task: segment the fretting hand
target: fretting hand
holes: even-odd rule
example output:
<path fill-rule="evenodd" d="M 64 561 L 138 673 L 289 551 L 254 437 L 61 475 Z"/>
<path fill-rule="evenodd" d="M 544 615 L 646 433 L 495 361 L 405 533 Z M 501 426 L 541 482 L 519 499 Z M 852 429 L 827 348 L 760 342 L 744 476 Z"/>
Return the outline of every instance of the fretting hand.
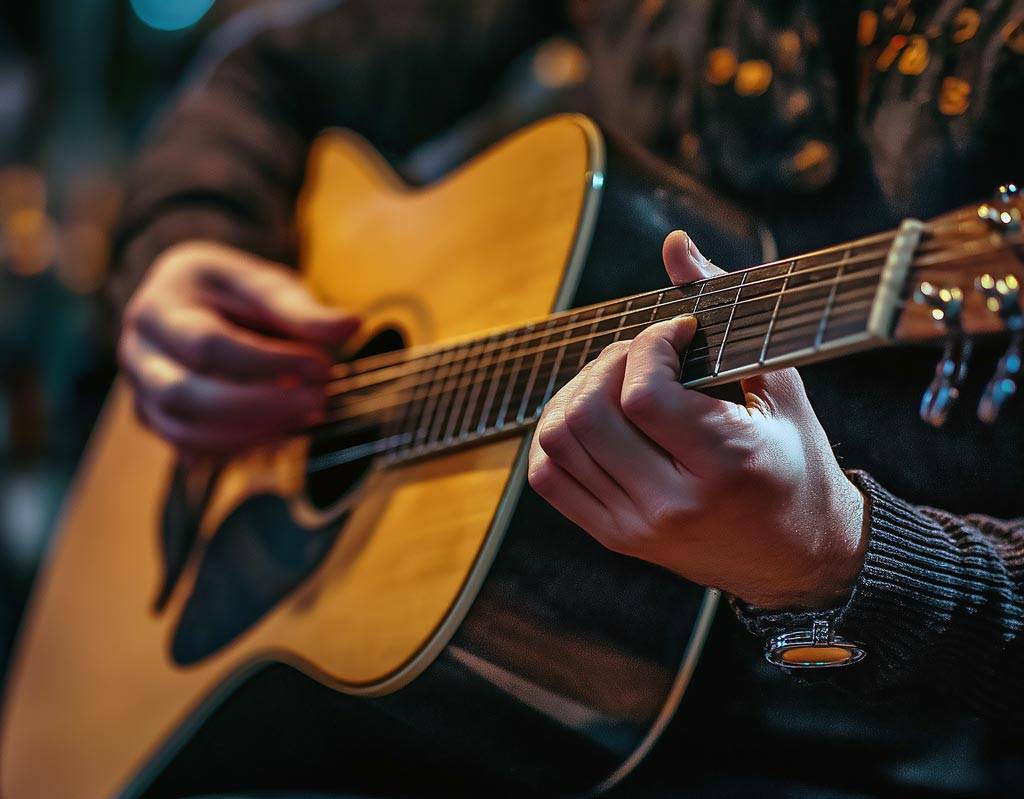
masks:
<path fill-rule="evenodd" d="M 631 341 L 610 345 L 551 400 L 537 426 L 530 453 L 529 480 L 534 489 L 558 510 L 610 549 L 659 564 L 695 582 L 720 588 L 760 608 L 819 608 L 839 603 L 851 590 L 864 558 L 863 497 L 842 472 L 794 369 L 782 370 L 743 380 L 744 406 L 683 388 L 679 381 L 680 356 L 695 333 L 696 319 L 686 316 L 654 324 Z M 667 237 L 662 255 L 670 277 L 676 285 L 722 273 L 701 255 L 685 233 L 677 231 Z"/>
<path fill-rule="evenodd" d="M 317 302 L 291 270 L 237 250 L 206 242 L 188 242 L 173 247 L 159 257 L 127 307 L 118 350 L 120 364 L 136 391 L 136 410 L 145 424 L 184 452 L 198 454 L 233 452 L 317 421 L 324 414 L 326 385 L 330 367 L 329 348 L 344 341 L 358 326 L 357 318 Z"/>

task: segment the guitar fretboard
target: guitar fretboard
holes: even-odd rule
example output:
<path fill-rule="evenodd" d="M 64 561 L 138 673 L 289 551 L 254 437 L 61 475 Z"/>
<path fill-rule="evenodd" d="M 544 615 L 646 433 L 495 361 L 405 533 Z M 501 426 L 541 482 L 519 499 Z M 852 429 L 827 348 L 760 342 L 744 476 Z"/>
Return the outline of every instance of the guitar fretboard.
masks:
<path fill-rule="evenodd" d="M 868 322 L 894 234 L 882 234 L 847 245 L 654 292 L 560 313 L 538 322 L 381 364 L 377 359 L 351 364 L 338 382 L 340 399 L 333 420 L 343 431 L 365 421 L 376 425 L 374 438 L 367 445 L 396 463 L 524 429 L 536 421 L 551 397 L 612 342 L 629 340 L 653 323 L 686 314 L 697 317 L 698 331 L 681 359 L 681 381 L 689 387 L 698 388 L 723 383 L 764 368 L 806 362 L 841 349 L 869 346 Z"/>

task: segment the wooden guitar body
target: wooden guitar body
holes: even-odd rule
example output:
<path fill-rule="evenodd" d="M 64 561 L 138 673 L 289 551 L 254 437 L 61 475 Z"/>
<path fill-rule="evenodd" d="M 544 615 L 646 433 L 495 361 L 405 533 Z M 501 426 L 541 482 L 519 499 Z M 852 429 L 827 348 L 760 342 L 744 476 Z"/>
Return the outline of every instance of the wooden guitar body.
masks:
<path fill-rule="evenodd" d="M 58 537 L 31 604 L 6 697 L 0 752 L 0 794 L 6 799 L 107 799 L 246 787 L 349 788 L 360 765 L 351 756 L 371 739 L 398 765 L 409 742 L 540 791 L 588 791 L 616 782 L 636 765 L 670 717 L 696 661 L 716 597 L 654 568 L 606 552 L 544 505 L 525 485 L 523 434 L 395 467 L 372 463 L 331 501 L 312 502 L 306 492 L 305 439 L 260 449 L 220 467 L 177 464 L 173 451 L 137 423 L 127 387 L 114 388 L 63 515 Z M 326 133 L 315 146 L 300 207 L 304 273 L 315 294 L 359 313 L 365 321 L 354 350 L 396 341 L 412 346 L 465 337 L 564 308 L 661 285 L 660 238 L 671 227 L 687 226 L 720 263 L 748 264 L 763 258 L 755 224 L 678 177 L 610 145 L 588 119 L 566 115 L 539 124 L 501 143 L 435 186 L 419 190 L 404 186 L 361 140 L 344 133 Z M 278 676 L 293 693 L 273 695 Z"/>

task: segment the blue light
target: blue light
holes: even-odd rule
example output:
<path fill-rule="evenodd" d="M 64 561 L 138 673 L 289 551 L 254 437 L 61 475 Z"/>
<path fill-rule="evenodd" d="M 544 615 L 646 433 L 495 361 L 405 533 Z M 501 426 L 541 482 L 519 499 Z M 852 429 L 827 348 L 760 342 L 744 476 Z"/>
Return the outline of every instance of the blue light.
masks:
<path fill-rule="evenodd" d="M 142 22 L 151 27 L 160 30 L 171 31 L 185 29 L 197 23 L 213 6 L 214 0 L 131 0 L 131 5 L 135 13 Z"/>

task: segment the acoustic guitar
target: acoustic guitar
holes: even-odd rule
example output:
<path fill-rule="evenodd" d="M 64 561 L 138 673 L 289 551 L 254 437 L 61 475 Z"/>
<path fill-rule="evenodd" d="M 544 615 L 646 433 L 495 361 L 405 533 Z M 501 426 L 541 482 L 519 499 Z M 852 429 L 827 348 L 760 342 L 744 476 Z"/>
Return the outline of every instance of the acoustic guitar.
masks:
<path fill-rule="evenodd" d="M 1008 185 L 990 202 L 798 257 L 775 261 L 767 228 L 637 149 L 604 134 L 587 118 L 570 115 L 545 120 L 503 141 L 438 183 L 421 189 L 405 185 L 365 143 L 348 132 L 327 132 L 315 144 L 298 210 L 304 276 L 315 295 L 362 315 L 362 333 L 339 358 L 329 385 L 330 417 L 315 429 L 219 463 L 179 463 L 171 448 L 139 425 L 123 381 L 114 386 L 65 508 L 53 549 L 35 589 L 6 694 L 0 748 L 0 790 L 4 799 L 108 799 L 241 787 L 345 788 L 359 760 L 350 754 L 379 746 L 391 763 L 460 763 L 539 793 L 600 792 L 618 783 L 648 752 L 680 702 L 699 655 L 718 596 L 659 569 L 605 551 L 528 491 L 524 468 L 530 428 L 551 396 L 608 343 L 629 338 L 656 320 L 694 312 L 700 331 L 685 354 L 680 380 L 701 390 L 757 372 L 902 342 L 944 342 L 944 353 L 921 407 L 926 420 L 940 424 L 959 387 L 972 335 L 1011 329 L 1014 338 L 980 407 L 989 419 L 1013 390 L 1021 361 L 1021 201 Z M 665 287 L 659 254 L 665 232 L 684 226 L 718 264 L 763 264 L 679 287 Z M 185 759 L 190 777 L 152 783 L 168 764 Z"/>

